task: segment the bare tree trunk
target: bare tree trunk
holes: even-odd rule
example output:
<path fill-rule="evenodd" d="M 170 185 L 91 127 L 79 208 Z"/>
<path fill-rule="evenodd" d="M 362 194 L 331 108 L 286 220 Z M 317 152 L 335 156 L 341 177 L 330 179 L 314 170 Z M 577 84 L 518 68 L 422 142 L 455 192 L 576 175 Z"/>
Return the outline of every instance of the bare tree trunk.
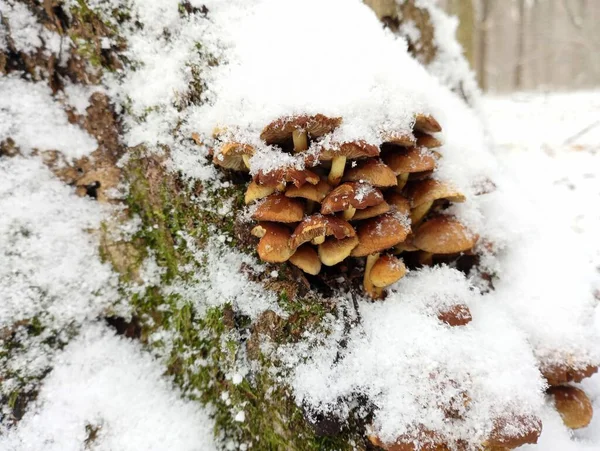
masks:
<path fill-rule="evenodd" d="M 479 54 L 477 71 L 480 88 L 484 91 L 488 90 L 487 75 L 486 71 L 487 63 L 488 32 L 490 27 L 489 20 L 491 15 L 492 5 L 492 0 L 481 0 L 481 6 L 479 28 L 479 41 L 478 45 L 479 49 Z"/>
<path fill-rule="evenodd" d="M 525 26 L 526 22 L 526 13 L 525 0 L 518 0 L 518 13 L 517 58 L 514 73 L 514 88 L 521 89 L 523 85 L 523 74 L 525 46 L 526 28 Z"/>
<path fill-rule="evenodd" d="M 459 26 L 457 32 L 457 38 L 464 50 L 465 57 L 472 68 L 476 68 L 475 53 L 474 29 L 475 27 L 475 10 L 473 0 L 452 0 L 449 4 L 449 12 L 454 15 L 456 15 L 459 21 Z"/>

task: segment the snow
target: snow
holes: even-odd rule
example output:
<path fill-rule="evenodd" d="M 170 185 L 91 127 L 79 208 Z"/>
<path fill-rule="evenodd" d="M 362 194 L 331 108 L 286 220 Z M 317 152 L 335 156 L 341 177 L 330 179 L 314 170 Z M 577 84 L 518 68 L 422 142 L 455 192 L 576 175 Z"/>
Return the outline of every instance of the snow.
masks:
<path fill-rule="evenodd" d="M 0 99 L 0 143 L 10 137 L 25 155 L 31 154 L 35 150 L 59 150 L 67 160 L 74 160 L 91 154 L 97 147 L 97 142 L 78 126 L 70 123 L 65 112 L 59 103 L 52 98 L 52 93 L 48 86 L 43 83 L 32 83 L 15 76 L 0 77 L 0 91 L 2 95 Z"/>
<path fill-rule="evenodd" d="M 99 228 L 102 221 L 108 217 L 110 210 L 88 199 L 75 196 L 73 190 L 57 179 L 38 159 L 18 157 L 0 160 L 0 255 L 3 263 L 0 267 L 0 327 L 8 326 L 17 321 L 41 315 L 46 318 L 43 322 L 48 322 L 59 329 L 74 321 L 80 323 L 85 319 L 94 317 L 113 304 L 118 298 L 116 277 L 109 265 L 100 261 L 97 239 L 85 231 Z"/>
<path fill-rule="evenodd" d="M 117 336 L 105 326 L 88 322 L 80 335 L 55 357 L 53 370 L 47 377 L 35 402 L 17 427 L 0 436 L 0 449 L 8 451 L 74 451 L 83 449 L 90 428 L 97 429 L 97 436 L 87 445 L 93 450 L 156 451 L 168 449 L 176 451 L 208 451 L 217 449 L 212 439 L 212 422 L 197 403 L 183 399 L 170 381 L 163 376 L 164 368 L 135 342 Z"/>

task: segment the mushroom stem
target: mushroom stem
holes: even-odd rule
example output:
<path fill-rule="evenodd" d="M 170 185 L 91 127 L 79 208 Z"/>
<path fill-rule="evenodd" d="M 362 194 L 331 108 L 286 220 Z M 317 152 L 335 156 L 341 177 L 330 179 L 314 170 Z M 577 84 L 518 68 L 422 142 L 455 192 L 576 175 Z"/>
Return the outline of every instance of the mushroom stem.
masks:
<path fill-rule="evenodd" d="M 429 252 L 424 251 L 420 251 L 418 255 L 418 263 L 423 266 L 432 266 L 433 264 L 433 258 L 434 254 Z"/>
<path fill-rule="evenodd" d="M 306 212 L 308 215 L 312 214 L 315 209 L 316 205 L 316 202 L 310 199 L 307 199 L 306 206 Z"/>
<path fill-rule="evenodd" d="M 356 208 L 350 205 L 343 211 L 343 219 L 348 221 L 348 220 L 352 219 L 356 212 Z"/>
<path fill-rule="evenodd" d="M 368 295 L 374 299 L 377 299 L 381 297 L 382 290 L 378 290 L 371 282 L 370 274 L 373 267 L 379 257 L 379 253 L 375 253 L 367 256 L 364 275 L 363 284 L 365 291 Z"/>
<path fill-rule="evenodd" d="M 311 240 L 312 244 L 317 245 L 324 243 L 325 239 L 325 236 L 321 235 L 316 237 Z"/>
<path fill-rule="evenodd" d="M 401 192 L 407 182 L 409 177 L 409 173 L 402 173 L 397 176 L 397 185 L 396 190 L 397 192 Z"/>
<path fill-rule="evenodd" d="M 328 178 L 329 183 L 333 185 L 338 185 L 343 177 L 346 161 L 346 156 L 335 156 L 332 160 L 331 169 Z"/>
<path fill-rule="evenodd" d="M 412 225 L 414 226 L 419 224 L 425 216 L 433 204 L 433 200 L 422 204 L 418 206 L 412 210 L 410 216 Z"/>
<path fill-rule="evenodd" d="M 246 167 L 249 169 L 250 169 L 250 155 L 242 155 L 242 158 Z"/>
<path fill-rule="evenodd" d="M 275 190 L 279 192 L 284 192 L 286 188 L 286 184 L 285 182 L 281 182 L 276 186 Z"/>
<path fill-rule="evenodd" d="M 306 131 L 301 129 L 295 129 L 292 133 L 293 143 L 295 152 L 300 152 L 304 151 L 308 149 L 308 136 Z"/>

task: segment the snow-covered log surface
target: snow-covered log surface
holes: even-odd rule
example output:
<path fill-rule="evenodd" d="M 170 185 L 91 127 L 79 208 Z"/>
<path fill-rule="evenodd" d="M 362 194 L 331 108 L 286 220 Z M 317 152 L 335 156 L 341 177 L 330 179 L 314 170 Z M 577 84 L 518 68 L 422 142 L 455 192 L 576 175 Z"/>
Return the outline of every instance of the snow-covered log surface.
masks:
<path fill-rule="evenodd" d="M 66 161 L 91 154 L 94 138 L 64 119 L 58 102 L 65 99 L 81 112 L 88 90 L 66 86 L 64 96 L 11 75 L 0 79 L 0 85 L 11 94 L 0 101 L 0 143 L 10 137 L 22 156 L 0 156 L 0 257 L 9 264 L 0 268 L 2 341 L 16 327 L 18 347 L 0 356 L 10 378 L 0 381 L 7 410 L 13 410 L 12 385 L 38 378 L 37 396 L 15 427 L 7 424 L 0 441 L 8 449 L 78 449 L 87 444 L 95 449 L 212 449 L 210 412 L 187 400 L 161 374 L 181 330 L 209 341 L 210 334 L 198 325 L 213 307 L 231 306 L 239 321 L 257 322 L 267 308 L 287 317 L 283 300 L 270 291 L 263 294 L 255 278 L 267 268 L 231 245 L 232 235 L 225 230 L 236 212 L 231 198 L 214 201 L 215 194 L 233 188 L 207 161 L 208 146 L 191 143 L 191 132 L 200 132 L 207 145 L 214 126 L 228 127 L 228 136 L 257 146 L 259 151 L 252 161 L 253 171 L 282 165 L 282 154 L 257 140 L 262 126 L 281 115 L 327 113 L 345 119 L 334 140 L 362 138 L 379 145 L 382 131 L 408 131 L 414 113 L 431 112 L 443 125 L 439 178 L 455 183 L 470 201 L 451 210 L 488 244 L 482 270 L 494 276 L 495 291 L 488 292 L 480 273 L 466 277 L 447 266 L 413 272 L 394 286 L 383 304 L 358 299 L 360 318 L 349 332 L 343 313 L 354 310 L 348 295 L 337 293 L 325 301 L 335 306 L 339 315 L 326 314 L 320 327 L 306 328 L 296 341 L 277 347 L 262 346 L 259 351 L 278 363 L 267 370 L 309 412 L 345 419 L 356 406 L 356 394 L 366 401 L 354 415 L 374 413 L 368 429 L 388 443 L 405 434 L 411 441 L 419 428 L 437 433 L 442 440 L 478 446 L 489 436 L 494 421 L 515 416 L 544 419 L 544 434 L 537 449 L 592 449 L 600 445 L 599 418 L 571 438 L 543 397 L 544 382 L 537 369 L 566 361 L 576 369 L 600 361 L 598 311 L 592 292 L 598 288 L 598 177 L 596 128 L 576 137 L 599 110 L 596 93 L 545 100 L 524 98 L 527 113 L 518 114 L 519 101 L 501 99 L 488 102 L 493 134 L 501 145 L 494 156 L 477 115 L 405 53 L 405 44 L 382 29 L 374 14 L 357 0 L 301 0 L 208 1 L 208 15 L 202 2 L 150 1 L 117 2 L 89 1 L 109 22 L 114 6 L 126 6 L 137 23 L 114 24 L 129 44 L 124 53 L 132 66 L 105 76 L 105 89 L 122 116 L 125 145 L 144 147 L 147 158 L 168 155 L 166 165 L 205 187 L 194 194 L 194 206 L 220 219 L 208 225 L 206 242 L 177 230 L 177 245 L 186 248 L 192 257 L 180 265 L 185 276 L 160 279 L 167 271 L 148 253 L 136 283 L 117 283 L 117 276 L 101 258 L 95 233 L 119 211 L 76 196 L 44 167 L 36 150 L 61 150 Z M 190 328 L 159 327 L 146 341 L 162 358 L 155 360 L 139 346 L 114 336 L 94 319 L 116 313 L 127 316 L 136 296 L 148 287 L 176 301 L 159 305 L 154 314 L 189 305 L 195 315 L 181 309 L 173 321 L 178 327 L 196 318 Z M 222 340 L 237 350 L 220 375 L 230 387 L 252 387 L 259 366 L 232 331 Z M 24 53 L 43 43 L 34 38 L 39 29 L 15 1 L 0 1 L 10 24 L 28 23 L 15 43 Z M 436 321 L 434 309 L 458 298 L 469 305 L 475 319 L 465 328 L 450 328 Z M 226 417 L 236 424 L 252 425 L 248 400 L 239 401 L 225 389 L 220 394 Z M 176 357 L 189 362 L 191 378 L 210 365 L 210 354 L 187 346 Z M 161 217 L 139 228 L 135 215 L 120 234 L 162 229 Z M 249 444 L 230 440 L 226 430 L 219 429 L 218 447 L 245 449 Z M 598 375 L 582 383 L 600 409 Z M 289 33 L 290 10 L 294 21 L 306 28 L 304 33 Z M 202 396 L 185 378 L 186 396 Z M 491 182 L 497 186 L 493 194 L 475 195 Z M 270 267 L 265 277 L 277 280 L 279 271 Z M 155 322 L 154 315 L 145 315 L 145 325 Z M 256 449 L 260 449 L 260 439 L 250 438 Z M 120 165 L 135 156 L 131 149 Z M 448 421 L 447 411 L 461 418 Z"/>

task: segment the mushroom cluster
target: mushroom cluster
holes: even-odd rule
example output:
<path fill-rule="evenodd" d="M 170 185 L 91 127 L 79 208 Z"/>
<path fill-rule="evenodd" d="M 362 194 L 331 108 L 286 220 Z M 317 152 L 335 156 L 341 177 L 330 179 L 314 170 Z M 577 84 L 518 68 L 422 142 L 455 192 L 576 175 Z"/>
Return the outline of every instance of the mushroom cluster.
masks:
<path fill-rule="evenodd" d="M 368 296 L 377 299 L 384 297 L 384 289 L 404 276 L 407 270 L 402 257 L 411 252 L 412 259 L 422 265 L 431 263 L 433 257 L 439 255 L 452 256 L 471 251 L 478 238 L 455 218 L 444 213 L 444 209 L 452 203 L 465 201 L 465 196 L 449 184 L 433 178 L 437 162 L 443 156 L 436 150 L 442 143 L 433 135 L 441 130 L 441 125 L 429 114 L 416 114 L 411 133 L 384 132 L 380 146 L 361 140 L 335 142 L 334 133 L 343 120 L 318 114 L 313 116 L 297 116 L 278 119 L 265 127 L 259 136 L 265 145 L 277 147 L 295 157 L 296 164 L 256 170 L 246 190 L 245 203 L 254 207 L 252 217 L 257 223 L 251 233 L 260 239 L 256 249 L 261 260 L 272 263 L 289 262 L 310 275 L 318 275 L 323 265 L 335 266 L 347 259 L 364 259 L 363 287 Z M 232 170 L 249 172 L 256 149 L 250 144 L 225 140 L 212 158 L 216 165 Z"/>

